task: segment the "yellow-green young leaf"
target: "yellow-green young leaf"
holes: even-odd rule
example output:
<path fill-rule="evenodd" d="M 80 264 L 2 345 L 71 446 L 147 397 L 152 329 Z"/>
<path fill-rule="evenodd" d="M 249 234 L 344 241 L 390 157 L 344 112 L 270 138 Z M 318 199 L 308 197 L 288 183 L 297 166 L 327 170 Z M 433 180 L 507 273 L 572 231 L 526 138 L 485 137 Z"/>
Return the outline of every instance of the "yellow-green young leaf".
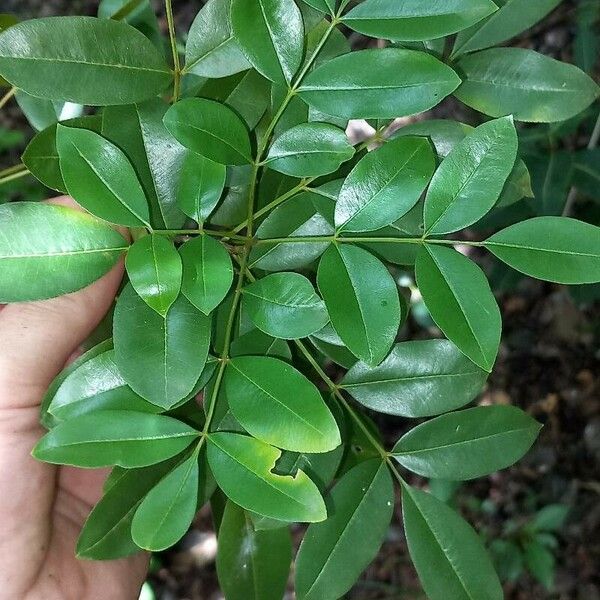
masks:
<path fill-rule="evenodd" d="M 466 257 L 451 248 L 434 245 L 426 245 L 419 252 L 416 263 L 416 274 L 417 284 L 432 318 L 447 337 L 468 357 L 476 364 L 487 371 L 491 371 L 497 355 L 501 333 L 501 319 L 500 312 L 485 275 L 477 265 Z"/>
<path fill-rule="evenodd" d="M 182 292 L 194 306 L 207 315 L 213 311 L 224 299 L 231 286 L 233 279 L 233 266 L 229 255 L 223 244 L 211 238 L 207 235 L 201 235 L 187 242 L 179 249 L 183 263 L 183 271 Z"/>
<path fill-rule="evenodd" d="M 457 88 L 461 81 L 457 74 L 449 67 L 427 53 L 404 49 L 389 48 L 378 50 L 366 50 L 354 52 L 335 58 L 318 67 L 306 77 L 299 91 L 301 97 L 311 106 L 327 114 L 351 119 L 362 118 L 392 118 L 409 115 L 424 111 L 436 105 Z"/>
<path fill-rule="evenodd" d="M 189 153 L 183 164 L 177 192 L 177 202 L 180 209 L 188 216 L 200 224 L 204 223 L 216 207 L 222 195 L 226 180 L 226 166 L 216 163 L 198 154 Z"/>
<path fill-rule="evenodd" d="M 249 69 L 250 65 L 242 52 L 231 30 L 230 14 L 231 10 L 231 0 L 209 0 L 201 9 L 192 24 L 187 38 L 184 73 L 191 73 L 202 77 L 221 78 Z"/>
<path fill-rule="evenodd" d="M 122 375 L 132 389 L 149 401 L 166 409 L 172 407 L 191 393 L 202 372 L 207 361 L 211 332 L 211 320 L 192 305 L 181 294 L 164 318 L 149 307 L 135 292 L 131 285 L 127 285 L 118 299 L 114 317 L 114 339 L 116 363 Z"/>
<path fill-rule="evenodd" d="M 275 140 L 270 149 L 265 163 L 270 169 L 295 177 L 317 177 L 337 171 L 341 165 L 353 157 L 355 152 L 343 130 L 327 123 L 303 123 L 286 131 Z"/>
<path fill-rule="evenodd" d="M 0 74 L 13 85 L 34 96 L 91 105 L 107 105 L 135 103 L 155 96 L 165 89 L 172 79 L 172 75 L 161 54 L 144 35 L 126 23 L 90 17 L 52 17 L 26 21 L 11 27 L 0 35 Z"/>
<path fill-rule="evenodd" d="M 435 479 L 466 480 L 484 476 L 512 465 L 517 461 L 529 450 L 539 433 L 541 425 L 526 413 L 515 407 L 498 405 L 500 406 L 482 406 L 443 415 L 415 427 L 402 437 L 393 448 L 392 453 L 395 459 L 406 468 L 426 477 Z"/>
<path fill-rule="evenodd" d="M 393 514 L 394 498 L 393 483 L 386 464 L 376 459 L 361 463 L 343 476 L 330 493 L 331 513 L 326 521 L 309 526 L 299 550 L 296 562 L 295 588 L 298 600 L 336 600 L 344 595 L 354 584 L 362 572 L 375 557 L 385 537 Z"/>
<path fill-rule="evenodd" d="M 470 28 L 459 33 L 454 44 L 453 56 L 482 49 L 501 44 L 518 34 L 534 25 L 559 4 L 561 0 L 538 0 L 534 2 L 527 0 L 507 0 L 499 3 L 499 9 L 487 18 Z"/>
<path fill-rule="evenodd" d="M 496 203 L 514 166 L 518 148 L 517 134 L 511 117 L 505 117 L 482 124 L 469 134 L 451 150 L 435 173 L 428 190 L 424 207 L 424 222 L 426 235 L 439 235 L 451 233 L 465 228 L 481 219 Z"/>
<path fill-rule="evenodd" d="M 420 0 L 406 0 L 402 2 L 387 2 L 383 0 L 365 0 L 347 13 L 342 20 L 345 25 L 358 32 L 374 37 L 400 41 L 421 41 L 442 37 L 463 30 L 499 9 L 491 0 L 436 0 L 425 3 Z"/>
<path fill-rule="evenodd" d="M 140 547 L 150 551 L 162 551 L 175 544 L 187 531 L 196 512 L 199 486 L 199 464 L 197 452 L 193 452 L 191 456 L 166 475 L 145 497 L 135 512 L 131 529 L 133 541 Z"/>
<path fill-rule="evenodd" d="M 351 368 L 341 382 L 341 386 L 359 402 L 370 409 L 389 414 L 415 418 L 430 416 L 457 409 L 470 402 L 482 389 L 488 374 L 468 359 L 448 340 L 419 340 L 397 344 L 383 363 L 373 369 L 361 361 Z"/>
<path fill-rule="evenodd" d="M 75 417 L 59 424 L 42 438 L 35 447 L 32 454 L 35 458 L 49 463 L 69 465 L 85 468 L 94 468 L 112 466 L 121 466 L 127 468 L 142 467 L 163 461 L 177 454 L 189 446 L 198 435 L 197 431 L 179 420 L 165 416 L 139 412 L 106 410 Z"/>
<path fill-rule="evenodd" d="M 191 153 L 175 140 L 163 124 L 163 119 L 169 105 L 161 99 L 157 98 L 143 103 L 134 105 L 105 107 L 102 116 L 102 135 L 122 150 L 134 167 L 150 205 L 151 223 L 156 229 L 169 228 L 177 229 L 182 227 L 185 221 L 185 216 L 179 209 L 176 202 L 176 192 L 185 157 Z"/>
<path fill-rule="evenodd" d="M 530 219 L 511 226 L 490 237 L 484 244 L 487 249 L 508 265 L 529 276 L 548 281 L 566 284 L 600 283 L 600 227 L 570 218 L 549 216 Z"/>
<path fill-rule="evenodd" d="M 58 124 L 55 123 L 34 136 L 26 148 L 22 156 L 23 163 L 38 180 L 51 189 L 66 193 L 67 191 L 60 168 L 58 151 L 56 145 L 56 133 Z M 82 129 L 89 129 L 100 134 L 102 125 L 102 116 L 93 115 L 60 122 L 64 126 L 70 126 Z"/>
<path fill-rule="evenodd" d="M 404 485 L 402 492 L 404 526 L 410 554 L 426 594 L 432 600 L 472 600 L 477 599 L 502 600 L 504 596 L 498 577 L 482 542 L 470 525 L 444 503 L 427 493 Z"/>
<path fill-rule="evenodd" d="M 500 117 L 512 114 L 516 120 L 530 122 L 556 122 L 571 118 L 592 104 L 600 92 L 600 88 L 590 77 L 573 65 L 563 63 L 528 49 L 518 48 L 493 48 L 465 56 L 457 64 L 463 75 L 463 83 L 454 94 L 468 106 L 493 117 Z"/>
<path fill-rule="evenodd" d="M 231 109 L 223 104 L 212 100 L 201 98 L 187 98 L 176 103 L 165 113 L 164 124 L 171 133 L 181 144 L 195 152 L 215 162 L 225 165 L 244 165 L 251 162 L 251 151 L 249 134 L 246 125 L 238 115 Z"/>
<path fill-rule="evenodd" d="M 100 278 L 112 268 L 129 245 L 120 234 L 105 223 L 83 212 L 61 206 L 39 203 L 11 203 L 0 206 L 0 302 L 5 303 L 38 300 L 54 297 L 79 290 Z"/>
<path fill-rule="evenodd" d="M 308 379 L 293 367 L 278 359 L 264 356 L 239 356 L 229 361 L 225 373 L 225 389 L 230 408 L 234 416 L 249 433 L 262 441 L 277 447 L 293 451 L 318 453 L 333 450 L 342 443 L 336 421 L 317 389 Z"/>
<path fill-rule="evenodd" d="M 224 432 L 211 433 L 208 439 L 208 458 L 211 469 L 218 485 L 229 498 L 242 507 L 264 516 L 288 522 L 312 522 L 323 521 L 327 515 L 325 504 L 317 487 L 302 470 L 298 470 L 294 477 L 277 475 L 272 471 L 282 452 L 258 440 L 244 435 Z"/>
<path fill-rule="evenodd" d="M 318 270 L 318 285 L 327 307 L 333 327 L 344 343 L 353 354 L 372 366 L 378 365 L 390 351 L 400 326 L 402 316 L 397 286 L 389 272 L 381 262 L 367 251 L 355 246 L 345 245 L 332 245 L 321 258 Z"/>
<path fill-rule="evenodd" d="M 146 197 L 131 163 L 120 149 L 93 131 L 57 125 L 57 146 L 63 178 L 69 194 L 88 211 L 107 221 L 130 227 L 149 226 L 150 215 Z"/>
<path fill-rule="evenodd" d="M 250 2 L 243 0 L 232 0 L 231 9 L 231 17 L 233 33 L 243 52 L 256 70 L 272 81 L 277 82 L 291 81 L 301 65 L 304 53 L 304 26 L 301 12 L 293 0 L 257 0 Z"/>
<path fill-rule="evenodd" d="M 151 308 L 164 317 L 177 298 L 181 287 L 182 273 L 182 264 L 180 256 L 171 241 L 160 235 L 152 234 L 141 238 L 132 245 L 128 252 L 126 260 L 126 267 L 130 282 L 137 293 Z"/>
<path fill-rule="evenodd" d="M 220 586 L 228 600 L 280 600 L 284 596 L 292 558 L 291 538 L 288 526 L 267 530 L 256 530 L 249 514 L 229 500 L 226 505 L 218 535 L 218 544 L 216 564 Z"/>
<path fill-rule="evenodd" d="M 89 359 L 68 375 L 57 389 L 47 411 L 60 420 L 66 420 L 84 414 L 101 410 L 125 410 L 155 413 L 159 412 L 161 408 L 146 401 L 128 387 L 115 364 L 114 351 L 111 349 Z"/>
<path fill-rule="evenodd" d="M 103 497 L 94 508 L 88 517 L 80 534 L 76 547 L 78 557 L 96 560 L 112 560 L 139 553 L 140 549 L 134 542 L 131 535 L 131 524 L 136 508 L 145 496 L 177 463 L 178 458 L 174 458 L 148 467 L 133 469 L 121 469 L 117 467 L 112 471 L 105 485 Z"/>
<path fill-rule="evenodd" d="M 330 320 L 323 300 L 318 297 L 310 281 L 302 275 L 288 272 L 269 275 L 251 284 L 243 289 L 243 306 L 252 322 L 262 331 L 277 338 L 290 339 L 298 339 L 307 337 L 323 328 Z"/>
<path fill-rule="evenodd" d="M 340 232 L 358 232 L 373 231 L 389 225 L 403 216 L 415 206 L 433 174 L 435 167 L 435 157 L 430 142 L 424 138 L 405 137 L 387 142 L 380 148 L 367 154 L 354 168 L 344 182 L 335 209 L 335 224 Z"/>

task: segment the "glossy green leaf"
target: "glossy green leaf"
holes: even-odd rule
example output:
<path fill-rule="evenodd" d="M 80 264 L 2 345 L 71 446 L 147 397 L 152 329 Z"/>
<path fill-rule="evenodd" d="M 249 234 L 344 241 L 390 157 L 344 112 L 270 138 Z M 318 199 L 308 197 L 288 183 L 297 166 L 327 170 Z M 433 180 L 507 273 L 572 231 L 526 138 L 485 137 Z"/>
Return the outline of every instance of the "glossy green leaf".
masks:
<path fill-rule="evenodd" d="M 457 481 L 477 478 L 505 468 L 515 463 L 530 449 L 542 426 L 526 413 L 519 409 L 508 405 L 497 406 L 483 406 L 446 414 L 426 422 L 412 429 L 397 442 L 392 451 L 394 458 L 406 468 L 428 478 L 455 480 Z"/>
<path fill-rule="evenodd" d="M 279 450 L 251 437 L 232 433 L 220 432 L 210 434 L 208 441 L 208 460 L 214 476 L 219 486 L 229 498 L 246 509 L 268 517 L 288 522 L 313 522 L 325 520 L 327 514 L 325 505 L 317 487 L 302 470 L 298 470 L 294 477 L 275 475 L 272 470 L 281 454 Z"/>
<path fill-rule="evenodd" d="M 454 147 L 466 137 L 474 128 L 469 125 L 456 121 L 448 119 L 428 119 L 409 124 L 400 128 L 392 134 L 391 138 L 410 136 L 421 136 L 428 137 L 431 141 L 438 156 L 442 158 L 446 157 Z"/>
<path fill-rule="evenodd" d="M 0 74 L 15 86 L 34 96 L 91 105 L 127 104 L 141 101 L 159 94 L 171 81 L 172 75 L 161 54 L 144 35 L 126 23 L 90 17 L 52 17 L 26 21 L 11 27 L 0 35 Z M 110 44 L 101 42 L 110 39 Z"/>
<path fill-rule="evenodd" d="M 182 264 L 180 256 L 172 242 L 163 236 L 153 234 L 141 238 L 132 245 L 128 252 L 126 260 L 126 267 L 130 282 L 137 293 L 151 308 L 164 317 L 177 298 L 181 287 L 182 275 Z"/>
<path fill-rule="evenodd" d="M 231 9 L 231 19 L 234 36 L 249 61 L 257 71 L 274 82 L 291 81 L 301 65 L 304 52 L 304 26 L 301 12 L 293 0 L 257 0 L 251 3 L 244 0 L 232 0 Z"/>
<path fill-rule="evenodd" d="M 207 235 L 202 235 L 186 242 L 180 249 L 183 266 L 182 292 L 194 306 L 207 315 L 213 311 L 224 299 L 231 286 L 233 279 L 233 267 L 230 256 L 223 244 L 211 238 Z"/>
<path fill-rule="evenodd" d="M 306 77 L 299 91 L 301 97 L 311 106 L 329 114 L 350 119 L 361 118 L 393 118 L 414 114 L 431 108 L 456 89 L 461 81 L 453 70 L 429 54 L 405 49 L 388 48 L 379 50 L 363 50 L 337 57 L 318 67 Z"/>
<path fill-rule="evenodd" d="M 249 433 L 262 441 L 277 447 L 293 451 L 318 453 L 333 450 L 340 444 L 340 434 L 335 420 L 322 398 L 317 388 L 303 375 L 293 367 L 282 361 L 271 357 L 248 356 L 234 358 L 228 364 L 225 374 L 225 388 L 230 408 L 234 416 Z M 266 414 L 270 415 L 268 419 L 264 418 Z"/>
<path fill-rule="evenodd" d="M 247 286 L 243 291 L 243 305 L 249 317 L 256 326 L 264 332 L 277 338 L 290 339 L 298 339 L 306 337 L 323 328 L 329 321 L 329 317 L 323 301 L 317 295 L 310 281 L 301 274 L 287 272 L 269 275 Z"/>
<path fill-rule="evenodd" d="M 560 0 L 537 0 L 533 3 L 529 0 L 504 0 L 499 3 L 499 9 L 483 21 L 466 30 L 459 33 L 454 44 L 453 56 L 482 49 L 501 44 L 536 24 L 540 20 L 560 3 Z"/>
<path fill-rule="evenodd" d="M 284 595 L 289 574 L 292 556 L 291 536 L 287 526 L 269 530 L 256 530 L 248 513 L 228 500 L 218 534 L 217 571 L 221 588 L 228 600 L 280 600 Z"/>
<path fill-rule="evenodd" d="M 189 446 L 198 435 L 197 431 L 180 421 L 166 416 L 130 411 L 119 411 L 105 410 L 79 416 L 60 423 L 38 442 L 32 453 L 35 458 L 54 464 L 63 464 L 87 468 L 94 468 L 118 465 L 127 468 L 142 467 L 163 461 L 177 454 Z"/>
<path fill-rule="evenodd" d="M 57 147 L 59 155 L 61 171 L 69 194 L 88 211 L 105 220 L 114 223 L 131 227 L 149 226 L 150 215 L 147 200 L 132 165 L 120 149 L 93 131 L 57 125 Z"/>
<path fill-rule="evenodd" d="M 284 340 L 274 338 L 264 333 L 258 329 L 252 329 L 231 342 L 230 357 L 253 355 L 272 356 L 291 362 L 292 356 L 288 343 Z"/>
<path fill-rule="evenodd" d="M 389 414 L 414 418 L 430 416 L 457 409 L 472 401 L 482 389 L 488 374 L 469 360 L 448 340 L 421 340 L 404 342 L 396 345 L 383 363 L 374 369 L 361 361 L 352 367 L 341 382 L 341 386 L 359 402 L 370 409 Z"/>
<path fill-rule="evenodd" d="M 296 177 L 317 177 L 337 171 L 342 164 L 354 157 L 354 149 L 350 144 L 345 132 L 341 129 L 326 123 L 304 123 L 290 129 L 278 137 L 271 146 L 265 163 L 269 168 L 282 173 Z"/>
<path fill-rule="evenodd" d="M 113 349 L 101 353 L 89 359 L 68 375 L 56 391 L 48 409 L 50 413 L 59 419 L 66 420 L 91 412 L 102 410 L 126 410 L 140 412 L 159 412 L 160 408 L 146 401 L 127 386 L 116 365 Z"/>
<path fill-rule="evenodd" d="M 371 366 L 381 363 L 392 347 L 400 325 L 401 313 L 397 286 L 389 272 L 382 263 L 368 252 L 356 246 L 344 245 L 332 245 L 322 257 L 318 271 L 318 285 L 327 307 L 333 327 L 350 351 Z"/>
<path fill-rule="evenodd" d="M 166 112 L 164 120 L 165 126 L 178 141 L 186 147 L 199 154 L 215 162 L 226 165 L 244 165 L 251 161 L 251 151 L 249 135 L 245 124 L 238 115 L 225 105 L 211 100 L 200 98 L 188 98 L 178 102 Z"/>
<path fill-rule="evenodd" d="M 451 233 L 465 228 L 481 219 L 496 203 L 511 172 L 515 163 L 518 147 L 518 140 L 511 116 L 483 123 L 454 147 L 444 160 L 434 175 L 428 190 L 424 207 L 424 222 L 427 235 L 439 235 Z"/>
<path fill-rule="evenodd" d="M 196 512 L 199 486 L 199 469 L 198 456 L 195 451 L 189 458 L 184 461 L 163 478 L 145 497 L 137 509 L 133 518 L 131 530 L 134 542 L 143 549 L 154 551 L 164 550 L 175 544 L 187 531 Z"/>
<path fill-rule="evenodd" d="M 205 77 L 218 78 L 227 76 L 251 68 L 232 33 L 230 20 L 231 0 L 209 0 L 200 10 L 190 28 L 186 45 L 186 52 L 184 73 L 191 73 Z"/>
<path fill-rule="evenodd" d="M 29 123 L 35 130 L 40 131 L 60 121 L 81 117 L 83 112 L 83 106 L 77 104 L 40 98 L 28 94 L 18 89 L 15 94 L 15 99 L 21 110 Z"/>
<path fill-rule="evenodd" d="M 181 295 L 164 317 L 155 312 L 137 295 L 129 284 L 118 298 L 114 316 L 114 339 L 116 363 L 124 379 L 138 394 L 158 406 L 169 408 L 175 405 L 192 391 L 204 368 L 208 355 L 211 331 L 210 319 L 196 309 Z"/>
<path fill-rule="evenodd" d="M 342 20 L 344 24 L 354 30 L 372 37 L 401 41 L 414 41 L 429 40 L 455 33 L 476 23 L 497 10 L 497 6 L 490 0 L 441 0 L 425 3 L 420 0 L 411 0 L 400 2 L 386 2 L 386 0 L 365 0 L 347 13 Z"/>
<path fill-rule="evenodd" d="M 425 138 L 407 137 L 387 142 L 380 148 L 367 154 L 351 172 L 343 184 L 335 209 L 335 224 L 339 231 L 352 232 L 374 231 L 392 223 L 400 218 L 415 206 L 433 174 L 435 167 L 435 157 L 430 144 Z"/>
<path fill-rule="evenodd" d="M 145 496 L 175 465 L 177 459 L 172 459 L 148 467 L 133 469 L 114 468 L 107 480 L 102 498 L 90 513 L 79 536 L 76 551 L 79 558 L 99 560 L 110 560 L 124 557 L 139 553 L 140 549 L 134 542 L 131 535 L 131 523 L 137 507 Z"/>
<path fill-rule="evenodd" d="M 501 319 L 500 312 L 485 275 L 476 264 L 451 248 L 426 244 L 419 253 L 416 264 L 416 274 L 417 284 L 432 318 L 448 338 L 468 357 L 476 364 L 487 371 L 491 371 L 497 355 L 501 333 Z"/>
<path fill-rule="evenodd" d="M 302 0 L 306 4 L 319 11 L 330 14 L 335 14 L 337 0 Z"/>
<path fill-rule="evenodd" d="M 189 153 L 183 164 L 177 195 L 177 203 L 181 210 L 189 217 L 201 224 L 207 220 L 216 207 L 222 195 L 225 186 L 226 176 L 226 167 L 195 153 Z"/>
<path fill-rule="evenodd" d="M 463 83 L 454 94 L 469 106 L 494 118 L 512 114 L 516 120 L 531 122 L 555 122 L 571 118 L 589 106 L 600 95 L 600 88 L 592 79 L 573 65 L 563 63 L 528 49 L 518 48 L 498 48 L 485 50 L 464 57 L 456 64 L 463 75 Z"/>
<path fill-rule="evenodd" d="M 549 281 L 567 284 L 579 284 L 600 282 L 600 227 L 569 218 L 548 216 L 530 219 L 511 226 L 490 237 L 485 243 L 485 247 L 506 264 L 527 275 Z"/>
<path fill-rule="evenodd" d="M 362 463 L 343 476 L 330 493 L 331 513 L 326 521 L 309 526 L 299 550 L 296 562 L 296 593 L 299 600 L 335 600 L 343 596 L 354 584 L 361 573 L 375 557 L 385 537 L 393 514 L 394 494 L 392 479 L 386 464 L 378 460 L 371 460 Z"/>
<path fill-rule="evenodd" d="M 102 135 L 122 150 L 133 165 L 150 205 L 151 223 L 156 228 L 182 228 L 186 217 L 177 206 L 176 193 L 185 158 L 191 153 L 175 140 L 163 124 L 163 119 L 169 105 L 158 98 L 150 101 L 135 105 L 106 107 L 103 111 L 102 122 Z"/>
<path fill-rule="evenodd" d="M 76 291 L 90 284 L 101 277 L 113 267 L 129 245 L 119 233 L 103 222 L 83 212 L 70 208 L 42 203 L 10 203 L 0 206 L 0 302 L 6 303 L 45 299 Z"/>
<path fill-rule="evenodd" d="M 477 599 L 500 600 L 504 598 L 503 591 L 490 559 L 480 539 L 472 528 L 463 519 L 444 503 L 428 493 L 403 485 L 402 492 L 404 526 L 410 554 L 426 594 L 432 600 L 472 600 Z"/>

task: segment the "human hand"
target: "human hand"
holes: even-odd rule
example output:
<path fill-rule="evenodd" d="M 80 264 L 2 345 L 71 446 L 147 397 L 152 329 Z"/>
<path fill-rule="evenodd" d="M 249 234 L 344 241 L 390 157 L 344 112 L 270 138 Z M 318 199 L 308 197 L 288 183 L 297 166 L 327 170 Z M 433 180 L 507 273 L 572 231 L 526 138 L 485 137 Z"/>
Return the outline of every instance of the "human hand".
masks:
<path fill-rule="evenodd" d="M 98 470 L 91 471 L 40 463 L 30 456 L 32 448 L 44 432 L 39 423 L 39 404 L 50 383 L 107 312 L 113 300 L 123 273 L 122 262 L 99 281 L 81 291 L 55 299 L 0 307 L 0 521 L 2 528 L 0 539 L 0 599 L 23 600 L 128 600 L 137 598 L 147 569 L 147 556 L 143 554 L 116 561 L 99 562 L 79 560 L 75 555 L 76 540 L 90 510 L 99 499 L 107 472 Z M 62 196 L 51 202 L 72 205 L 72 200 Z"/>

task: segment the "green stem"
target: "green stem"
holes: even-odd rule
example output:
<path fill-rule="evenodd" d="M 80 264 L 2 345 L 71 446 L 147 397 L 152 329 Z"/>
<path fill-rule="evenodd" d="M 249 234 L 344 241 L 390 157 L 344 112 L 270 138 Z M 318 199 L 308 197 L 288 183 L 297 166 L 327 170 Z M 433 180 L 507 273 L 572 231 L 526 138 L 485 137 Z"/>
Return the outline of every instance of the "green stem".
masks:
<path fill-rule="evenodd" d="M 5 94 L 0 99 L 0 109 L 4 107 L 8 102 L 15 94 L 16 93 L 16 89 L 17 88 L 13 87 Z"/>
<path fill-rule="evenodd" d="M 6 171 L 0 172 L 0 185 L 4 184 L 28 175 L 31 173 L 26 167 L 24 169 L 7 173 L 5 172 L 11 170 L 7 169 Z"/>
<path fill-rule="evenodd" d="M 173 103 L 178 100 L 180 93 L 181 69 L 179 55 L 177 45 L 174 20 L 172 6 L 172 0 L 165 0 L 165 8 L 167 19 L 171 47 L 173 59 L 174 71 L 174 80 Z"/>
<path fill-rule="evenodd" d="M 419 244 L 454 245 L 483 246 L 483 242 L 479 242 L 460 240 L 440 240 L 417 238 L 385 237 L 348 237 L 326 236 L 298 236 L 294 237 L 256 239 L 254 245 L 273 245 L 283 243 L 377 243 Z"/>

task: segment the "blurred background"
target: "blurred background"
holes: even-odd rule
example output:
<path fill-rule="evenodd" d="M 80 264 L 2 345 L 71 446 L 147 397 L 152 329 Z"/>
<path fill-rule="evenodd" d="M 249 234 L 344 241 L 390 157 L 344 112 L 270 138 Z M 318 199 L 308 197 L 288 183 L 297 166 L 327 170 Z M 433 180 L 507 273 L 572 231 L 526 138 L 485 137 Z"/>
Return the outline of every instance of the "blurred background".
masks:
<path fill-rule="evenodd" d="M 482 535 L 494 558 L 509 600 L 600 600 L 600 285 L 568 288 L 534 281 L 482 257 L 479 262 L 487 270 L 502 308 L 504 324 L 503 340 L 498 363 L 477 403 L 513 404 L 522 408 L 546 425 L 532 451 L 516 466 L 487 478 L 464 484 L 436 480 L 428 483 L 433 493 L 461 511 Z M 570 215 L 600 226 L 600 123 L 598 103 L 573 120 L 559 124 L 523 127 L 520 131 L 520 151 L 532 175 L 529 196 L 493 213 L 484 225 L 491 230 L 536 214 Z M 216 600 L 221 598 L 215 571 L 216 542 L 208 506 L 199 514 L 192 529 L 175 549 L 153 556 L 150 576 L 142 594 L 143 600 Z M 564 0 L 539 24 L 506 44 L 529 48 L 583 68 L 598 81 L 600 62 L 600 0 Z M 382 551 L 347 598 L 358 600 L 425 599 L 407 554 L 399 505 Z M 73 117 L 47 101 L 30 104 L 24 97 L 10 100 L 0 112 L 0 172 L 17 164 L 26 145 L 36 131 L 61 118 Z M 0 13 L 13 13 L 19 20 L 50 15 L 97 15 L 98 0 L 1 0 Z M 397 275 L 411 297 L 412 315 L 401 335 L 404 340 L 438 336 L 408 272 Z M 0 203 L 25 198 L 33 201 L 53 194 L 30 176 L 12 178 L 8 170 L 0 189 Z M 432 111 L 394 124 L 398 127 L 427 118 L 453 119 L 477 126 L 482 116 L 450 98 Z M 199 0 L 174 0 L 173 4 L 182 45 L 191 22 L 203 3 Z M 406 428 L 401 419 L 372 414 L 390 445 Z M 152 1 L 149 22 L 149 26 L 167 31 L 162 3 Z M 379 43 L 354 33 L 350 37 L 354 47 L 364 47 Z M 359 138 L 369 126 L 352 122 L 350 134 Z M 102 9 L 109 12 L 123 4 L 122 0 L 104 0 Z M 150 11 L 148 0 L 140 4 Z"/>

